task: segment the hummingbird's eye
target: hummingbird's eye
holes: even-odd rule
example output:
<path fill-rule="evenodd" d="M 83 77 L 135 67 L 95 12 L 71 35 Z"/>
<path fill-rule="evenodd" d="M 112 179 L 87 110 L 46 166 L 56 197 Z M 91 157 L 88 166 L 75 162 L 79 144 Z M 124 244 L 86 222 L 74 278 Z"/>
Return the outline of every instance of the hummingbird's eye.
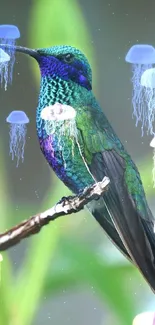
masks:
<path fill-rule="evenodd" d="M 68 54 L 65 54 L 63 58 L 66 63 L 71 63 L 74 59 L 74 55 L 70 53 L 66 53 Z"/>

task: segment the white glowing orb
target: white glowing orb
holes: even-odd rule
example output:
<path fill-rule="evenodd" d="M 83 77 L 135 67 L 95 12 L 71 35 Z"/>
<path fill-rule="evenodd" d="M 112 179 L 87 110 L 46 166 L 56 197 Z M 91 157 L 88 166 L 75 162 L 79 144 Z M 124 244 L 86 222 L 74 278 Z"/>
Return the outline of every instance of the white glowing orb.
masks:
<path fill-rule="evenodd" d="M 133 325 L 155 325 L 155 312 L 145 312 L 143 313 L 142 313 L 138 315 L 134 318 Z"/>
<path fill-rule="evenodd" d="M 55 104 L 44 108 L 41 112 L 41 118 L 47 121 L 51 121 L 58 120 L 62 121 L 63 120 L 71 120 L 75 118 L 76 114 L 76 112 L 74 108 L 68 105 L 64 105 L 59 103 L 55 103 Z"/>
<path fill-rule="evenodd" d="M 150 147 L 155 148 L 155 137 L 151 140 L 150 145 Z"/>
<path fill-rule="evenodd" d="M 151 68 L 146 70 L 145 70 L 142 75 L 141 78 L 141 85 L 147 88 L 154 89 L 155 87 L 155 68 Z"/>
<path fill-rule="evenodd" d="M 4 50 L 0 49 L 0 63 L 10 62 L 8 61 L 10 61 L 10 57 Z"/>

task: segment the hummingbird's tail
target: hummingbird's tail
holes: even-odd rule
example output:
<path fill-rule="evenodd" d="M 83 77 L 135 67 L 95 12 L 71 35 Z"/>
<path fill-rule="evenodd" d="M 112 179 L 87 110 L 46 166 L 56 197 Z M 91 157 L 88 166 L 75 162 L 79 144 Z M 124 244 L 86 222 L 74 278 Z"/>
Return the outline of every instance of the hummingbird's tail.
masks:
<path fill-rule="evenodd" d="M 86 205 L 89 211 L 95 218 L 99 223 L 101 227 L 102 227 L 106 234 L 113 243 L 123 254 L 126 257 L 131 261 L 129 262 L 133 262 L 121 239 L 114 225 L 105 205 L 103 198 L 100 198 L 100 199 L 92 201 Z"/>
<path fill-rule="evenodd" d="M 134 220 L 134 229 L 130 227 L 126 224 L 122 222 L 122 226 L 119 225 L 119 229 L 114 227 L 118 227 L 110 222 L 110 216 L 109 212 L 105 209 L 105 203 L 103 198 L 99 199 L 101 200 L 91 202 L 87 205 L 89 210 L 91 213 L 99 223 L 108 236 L 116 246 L 123 254 L 128 260 L 137 266 L 148 283 L 155 294 L 155 238 L 154 234 L 152 230 L 152 225 L 145 221 L 141 219 Z M 120 233 L 124 234 L 120 237 Z M 132 223 L 132 220 L 129 221 Z"/>
<path fill-rule="evenodd" d="M 114 150 L 102 152 L 102 171 L 104 171 L 103 177 L 105 176 L 109 177 L 110 181 L 109 189 L 100 200 L 91 202 L 88 206 L 89 210 L 111 238 L 127 258 L 133 261 L 133 262 L 139 269 L 153 291 L 155 293 L 155 242 L 154 223 L 154 219 L 146 201 L 145 194 L 141 197 L 140 193 L 144 192 L 136 188 L 140 197 L 139 205 L 143 207 L 142 213 L 140 213 L 133 198 L 128 189 L 124 177 L 124 170 L 125 170 L 122 159 Z M 140 179 L 139 174 L 135 174 L 139 181 L 139 187 L 142 186 Z M 97 162 L 99 158 L 96 154 L 97 161 L 93 160 L 98 169 Z M 97 175 L 94 171 L 94 175 L 97 176 Z M 135 185 L 137 181 L 135 178 Z"/>

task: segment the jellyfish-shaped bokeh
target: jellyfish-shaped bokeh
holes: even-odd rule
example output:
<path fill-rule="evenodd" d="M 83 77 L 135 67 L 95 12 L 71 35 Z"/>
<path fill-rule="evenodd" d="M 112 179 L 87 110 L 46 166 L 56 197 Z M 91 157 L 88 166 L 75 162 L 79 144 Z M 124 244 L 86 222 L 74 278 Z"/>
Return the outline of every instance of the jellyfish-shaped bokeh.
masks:
<path fill-rule="evenodd" d="M 145 70 L 146 70 L 153 67 L 152 66 L 155 62 L 155 48 L 151 45 L 142 44 L 139 44 L 132 46 L 129 50 L 125 58 L 126 62 L 130 63 L 132 66 L 132 80 L 133 88 L 132 99 L 133 111 L 133 115 L 136 119 L 136 127 L 138 124 L 138 122 L 141 122 L 142 136 L 143 136 L 145 127 L 148 128 L 148 120 L 147 109 L 148 111 L 147 103 L 145 100 L 145 95 L 144 97 L 145 91 L 141 84 L 141 77 Z"/>
<path fill-rule="evenodd" d="M 1 83 L 2 85 L 4 79 L 4 83 L 5 91 L 7 88 L 7 84 L 9 83 L 11 84 L 12 82 L 13 68 L 15 61 L 15 51 L 13 48 L 13 47 L 15 44 L 16 38 L 17 40 L 20 36 L 20 33 L 18 28 L 16 27 L 18 26 L 10 25 L 0 25 L 0 43 L 3 44 L 10 45 L 10 48 L 7 48 L 7 52 L 10 57 L 10 59 L 7 65 L 6 63 L 2 70 L 1 68 L 0 71 L 1 79 Z"/>
<path fill-rule="evenodd" d="M 141 82 L 140 80 L 141 85 L 143 88 L 143 99 L 147 106 L 147 108 L 145 111 L 147 122 L 147 130 L 149 134 L 154 135 L 155 135 L 153 128 L 153 123 L 155 119 L 155 68 L 152 68 L 145 70 L 141 77 Z"/>
<path fill-rule="evenodd" d="M 55 103 L 55 104 L 44 108 L 41 112 L 41 118 L 44 120 L 45 130 L 48 135 L 55 133 L 55 129 L 58 127 L 60 130 L 61 128 L 62 136 L 63 139 L 63 135 L 69 132 L 70 136 L 75 128 L 75 120 L 76 112 L 74 108 L 68 105 L 64 105 L 60 103 Z"/>
<path fill-rule="evenodd" d="M 6 120 L 10 125 L 10 153 L 12 156 L 12 160 L 14 160 L 15 156 L 17 160 L 17 164 L 16 166 L 18 167 L 20 159 L 21 159 L 23 163 L 24 159 L 24 150 L 25 146 L 27 129 L 26 124 L 30 123 L 29 122 L 29 119 L 26 114 L 25 112 L 16 110 L 18 111 L 12 111 L 9 115 Z"/>

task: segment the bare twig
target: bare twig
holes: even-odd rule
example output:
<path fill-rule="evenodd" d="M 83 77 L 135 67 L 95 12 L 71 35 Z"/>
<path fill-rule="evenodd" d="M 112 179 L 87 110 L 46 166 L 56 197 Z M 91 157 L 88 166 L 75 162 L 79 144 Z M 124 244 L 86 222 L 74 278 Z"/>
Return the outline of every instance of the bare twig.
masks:
<path fill-rule="evenodd" d="M 12 228 L 4 233 L 0 234 L 0 251 L 4 251 L 20 242 L 22 239 L 37 233 L 40 231 L 43 226 L 48 224 L 49 222 L 54 220 L 61 216 L 68 215 L 72 213 L 75 213 L 83 209 L 84 206 L 89 202 L 94 199 L 96 199 L 103 195 L 103 194 L 108 188 L 109 180 L 106 176 L 102 181 L 95 184 L 85 189 L 80 195 L 64 198 L 53 207 L 50 209 L 31 217 L 27 220 Z"/>

